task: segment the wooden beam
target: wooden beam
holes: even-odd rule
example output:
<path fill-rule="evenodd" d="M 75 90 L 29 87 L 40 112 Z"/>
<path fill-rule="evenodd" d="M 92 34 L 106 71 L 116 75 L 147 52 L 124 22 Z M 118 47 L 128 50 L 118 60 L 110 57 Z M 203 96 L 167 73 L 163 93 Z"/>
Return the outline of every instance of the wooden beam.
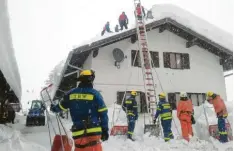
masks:
<path fill-rule="evenodd" d="M 163 25 L 159 27 L 159 33 L 161 33 L 166 30 L 166 29 L 165 25 Z"/>
<path fill-rule="evenodd" d="M 230 74 L 224 75 L 225 78 L 233 75 L 233 73 L 228 73 Z"/>
<path fill-rule="evenodd" d="M 131 43 L 134 44 L 137 40 L 138 39 L 136 35 L 137 34 L 131 36 Z"/>
<path fill-rule="evenodd" d="M 186 42 L 186 48 L 189 48 L 193 46 L 198 44 L 197 40 L 199 39 L 195 38 L 193 40 L 189 41 Z"/>

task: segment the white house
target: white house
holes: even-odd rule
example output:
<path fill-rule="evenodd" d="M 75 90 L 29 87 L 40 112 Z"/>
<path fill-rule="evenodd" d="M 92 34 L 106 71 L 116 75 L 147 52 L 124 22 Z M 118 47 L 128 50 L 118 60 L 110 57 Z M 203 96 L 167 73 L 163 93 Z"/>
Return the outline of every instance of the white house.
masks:
<path fill-rule="evenodd" d="M 154 64 L 154 78 L 156 85 L 157 93 L 164 91 L 168 94 L 168 99 L 174 108 L 176 107 L 176 102 L 179 98 L 178 92 L 185 91 L 189 93 L 194 105 L 200 105 L 205 99 L 205 93 L 208 91 L 213 91 L 221 95 L 225 101 L 226 97 L 225 82 L 223 72 L 232 69 L 232 56 L 232 35 L 229 34 L 182 9 L 172 5 L 155 5 L 152 9 L 153 19 L 147 20 L 148 38 L 149 47 Z M 139 49 L 136 34 L 136 29 L 134 28 L 122 32 L 106 35 L 91 43 L 77 48 L 70 52 L 64 67 L 58 83 L 55 84 L 55 90 L 52 94 L 53 98 L 61 97 L 64 91 L 76 86 L 77 68 L 88 69 L 92 68 L 96 71 L 95 88 L 100 91 L 108 105 L 112 104 L 116 101 L 121 102 L 124 91 L 129 91 L 133 89 L 141 92 L 141 103 L 144 103 L 144 90 L 142 72 L 138 56 L 133 64 L 134 57 Z M 120 49 L 119 55 L 122 60 L 119 64 L 113 57 L 113 50 L 116 48 Z"/>

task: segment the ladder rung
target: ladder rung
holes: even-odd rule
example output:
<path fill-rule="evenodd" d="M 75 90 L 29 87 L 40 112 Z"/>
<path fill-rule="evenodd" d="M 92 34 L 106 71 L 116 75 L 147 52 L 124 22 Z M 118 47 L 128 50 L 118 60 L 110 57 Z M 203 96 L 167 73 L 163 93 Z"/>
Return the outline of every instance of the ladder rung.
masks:
<path fill-rule="evenodd" d="M 149 103 L 156 103 L 156 101 L 149 101 Z"/>
<path fill-rule="evenodd" d="M 154 95 L 148 95 L 148 97 L 157 97 Z"/>
<path fill-rule="evenodd" d="M 152 72 L 145 72 L 145 74 L 152 74 Z"/>
<path fill-rule="evenodd" d="M 154 84 L 145 84 L 148 86 L 152 86 Z"/>
<path fill-rule="evenodd" d="M 147 89 L 147 91 L 156 91 L 153 89 Z"/>
<path fill-rule="evenodd" d="M 146 78 L 146 80 L 153 80 L 153 78 Z"/>

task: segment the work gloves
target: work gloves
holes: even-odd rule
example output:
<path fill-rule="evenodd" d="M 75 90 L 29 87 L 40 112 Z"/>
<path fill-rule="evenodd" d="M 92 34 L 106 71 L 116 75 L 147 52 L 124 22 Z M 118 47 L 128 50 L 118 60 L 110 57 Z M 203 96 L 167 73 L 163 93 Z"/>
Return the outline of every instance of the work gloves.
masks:
<path fill-rule="evenodd" d="M 103 129 L 102 131 L 101 140 L 103 141 L 107 141 L 109 138 L 109 134 L 107 130 Z"/>
<path fill-rule="evenodd" d="M 60 112 L 59 108 L 55 105 L 53 104 L 51 104 L 50 109 L 50 111 L 55 112 Z"/>

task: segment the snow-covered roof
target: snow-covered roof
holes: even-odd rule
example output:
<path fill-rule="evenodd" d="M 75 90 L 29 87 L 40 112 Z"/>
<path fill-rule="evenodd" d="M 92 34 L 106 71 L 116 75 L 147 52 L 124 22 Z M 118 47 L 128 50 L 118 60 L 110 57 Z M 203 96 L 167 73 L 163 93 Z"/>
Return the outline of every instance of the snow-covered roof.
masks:
<path fill-rule="evenodd" d="M 151 10 L 152 11 L 153 19 L 146 19 L 146 26 L 147 30 L 151 30 L 162 27 L 165 28 L 166 24 L 170 26 L 167 30 L 171 31 L 185 39 L 189 41 L 186 37 L 190 37 L 190 40 L 195 38 L 199 40 L 197 45 L 219 56 L 224 60 L 224 69 L 228 70 L 232 69 L 232 54 L 233 50 L 232 45 L 232 40 L 233 36 L 230 34 L 218 28 L 204 20 L 176 6 L 168 4 L 162 5 L 154 5 Z M 105 33 L 104 36 L 99 35 L 93 38 L 89 41 L 84 42 L 81 46 L 78 47 L 73 50 L 73 55 L 70 59 L 72 60 L 67 59 L 68 63 L 77 66 L 82 66 L 82 62 L 84 62 L 88 54 L 83 54 L 89 52 L 111 44 L 124 39 L 135 37 L 136 33 L 135 24 L 133 27 L 123 31 L 116 33 Z M 68 81 L 66 81 L 66 84 L 60 82 L 57 86 L 57 88 L 62 88 L 62 91 L 66 87 L 68 90 Z M 64 73 L 68 73 L 69 68 L 66 66 L 64 66 Z M 182 33 L 182 34 L 175 32 L 174 27 Z M 70 83 L 74 82 L 71 77 L 69 77 Z M 66 80 L 63 76 L 61 79 Z M 74 79 L 76 78 L 74 75 Z"/>
<path fill-rule="evenodd" d="M 170 18 L 178 22 L 200 34 L 213 41 L 228 49 L 233 51 L 233 35 L 229 33 L 228 33 L 212 24 L 193 14 L 177 6 L 169 4 L 164 4 L 160 5 L 154 5 L 152 8 L 152 14 L 155 20 L 158 20 L 169 17 Z"/>
<path fill-rule="evenodd" d="M 152 7 L 151 12 L 152 10 L 153 19 L 148 19 L 146 22 L 147 26 L 148 25 L 156 21 L 163 20 L 161 19 L 169 18 L 181 24 L 190 30 L 191 30 L 203 36 L 211 41 L 211 42 L 216 43 L 221 46 L 228 50 L 233 51 L 233 35 L 221 29 L 201 18 L 200 18 L 193 14 L 177 6 L 169 4 L 157 4 Z M 84 41 L 83 43 L 76 47 L 77 48 L 85 46 L 83 45 L 87 45 L 91 46 L 98 42 L 108 38 L 122 34 L 130 31 L 135 28 L 136 25 L 133 25 L 132 28 L 127 29 L 129 30 L 124 30 L 117 33 L 105 33 L 102 37 L 101 35 L 97 35 L 89 40 L 90 41 Z"/>
<path fill-rule="evenodd" d="M 7 6 L 7 1 L 5 0 L 1 0 L 0 3 L 0 69 L 11 88 L 12 89 L 19 100 L 21 99 L 21 92 L 22 94 L 21 87 L 21 81 L 19 73 L 17 64 L 13 47 L 10 29 L 8 13 Z"/>

